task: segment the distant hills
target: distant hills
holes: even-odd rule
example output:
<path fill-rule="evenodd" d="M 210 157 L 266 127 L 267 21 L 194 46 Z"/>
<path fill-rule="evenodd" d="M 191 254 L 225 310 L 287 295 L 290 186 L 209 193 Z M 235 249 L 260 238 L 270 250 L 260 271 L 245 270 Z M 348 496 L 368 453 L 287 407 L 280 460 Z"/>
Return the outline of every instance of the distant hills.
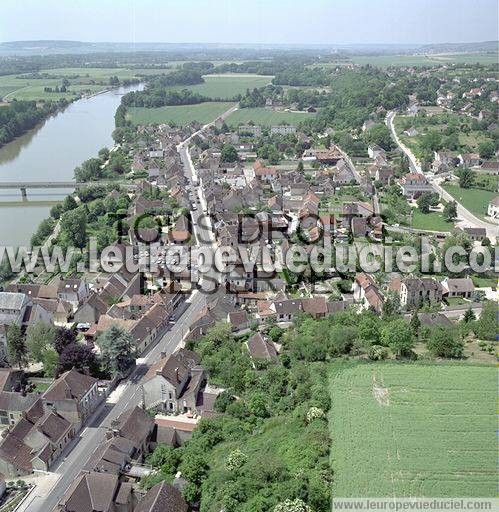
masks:
<path fill-rule="evenodd" d="M 310 50 L 315 48 L 359 54 L 388 53 L 410 54 L 415 53 L 456 53 L 479 52 L 498 52 L 499 41 L 492 41 L 468 43 L 452 43 L 421 45 L 397 44 L 357 44 L 317 45 L 284 45 L 232 44 L 176 43 L 132 43 L 90 42 L 59 40 L 36 40 L 34 41 L 14 41 L 0 43 L 0 55 L 39 55 L 62 54 L 80 54 L 102 52 L 143 52 L 148 51 L 181 52 L 196 50 L 228 50 L 243 49 L 266 50 L 305 49 Z"/>
<path fill-rule="evenodd" d="M 457 53 L 480 52 L 498 52 L 499 46 L 499 41 L 485 41 L 487 42 L 463 43 L 448 43 L 438 44 L 424 45 L 419 48 L 419 51 L 426 53 Z"/>

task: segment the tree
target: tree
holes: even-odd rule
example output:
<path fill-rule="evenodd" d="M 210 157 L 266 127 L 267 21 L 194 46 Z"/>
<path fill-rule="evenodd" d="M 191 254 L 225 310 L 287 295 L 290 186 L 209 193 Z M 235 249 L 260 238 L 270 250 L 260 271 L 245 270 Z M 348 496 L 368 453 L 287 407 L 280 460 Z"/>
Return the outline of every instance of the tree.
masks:
<path fill-rule="evenodd" d="M 50 378 L 54 378 L 57 376 L 57 372 L 59 365 L 59 355 L 55 349 L 51 347 L 47 347 L 43 352 L 43 359 L 42 357 L 44 376 Z"/>
<path fill-rule="evenodd" d="M 484 305 L 479 319 L 475 323 L 474 329 L 475 333 L 479 339 L 492 341 L 495 340 L 497 333 L 497 307 L 494 301 L 487 301 Z"/>
<path fill-rule="evenodd" d="M 70 247 L 83 248 L 86 243 L 86 233 L 87 217 L 86 212 L 83 206 L 79 206 L 79 207 L 63 214 L 60 223 L 60 235 L 62 241 L 66 247 Z"/>
<path fill-rule="evenodd" d="M 487 160 L 488 160 L 494 157 L 495 151 L 495 146 L 493 142 L 491 141 L 487 141 L 479 144 L 478 149 L 480 158 Z"/>
<path fill-rule="evenodd" d="M 427 152 L 432 152 L 440 150 L 442 146 L 442 137 L 440 133 L 434 130 L 430 131 L 422 137 L 420 145 L 421 149 Z"/>
<path fill-rule="evenodd" d="M 28 327 L 26 333 L 26 346 L 32 359 L 38 362 L 43 362 L 44 353 L 48 346 L 53 343 L 54 337 L 56 333 L 56 329 L 51 325 L 44 322 L 39 322 Z"/>
<path fill-rule="evenodd" d="M 476 316 L 470 306 L 465 312 L 463 316 L 463 322 L 465 323 L 469 323 L 475 320 L 476 318 Z"/>
<path fill-rule="evenodd" d="M 124 376 L 135 362 L 135 350 L 130 333 L 115 325 L 113 325 L 98 337 L 97 342 L 101 350 L 102 363 L 104 370 L 108 372 L 113 376 Z"/>
<path fill-rule="evenodd" d="M 472 170 L 467 167 L 465 167 L 461 170 L 460 170 L 458 174 L 459 178 L 459 186 L 462 188 L 467 189 L 472 187 L 474 180 L 474 175 Z"/>
<path fill-rule="evenodd" d="M 457 205 L 456 201 L 451 201 L 446 203 L 444 207 L 443 212 L 444 219 L 448 222 L 452 222 L 457 216 Z"/>
<path fill-rule="evenodd" d="M 381 329 L 381 340 L 383 344 L 388 347 L 399 356 L 406 354 L 413 348 L 414 342 L 413 332 L 411 327 L 404 319 L 400 318 L 391 321 Z"/>
<path fill-rule="evenodd" d="M 301 173 L 302 172 L 304 171 L 304 165 L 302 160 L 300 160 L 297 166 L 297 169 L 296 170 Z"/>
<path fill-rule="evenodd" d="M 417 201 L 418 206 L 420 211 L 425 214 L 430 212 L 430 207 L 438 205 L 439 198 L 438 194 L 430 192 L 423 192 Z"/>
<path fill-rule="evenodd" d="M 67 346 L 71 344 L 76 342 L 76 333 L 74 329 L 68 329 L 64 327 L 59 327 L 56 332 L 54 338 L 53 344 L 56 351 L 60 355 Z"/>
<path fill-rule="evenodd" d="M 462 357 L 463 349 L 463 345 L 458 339 L 455 330 L 442 327 L 438 327 L 433 330 L 427 343 L 427 347 L 431 354 L 436 357 L 455 358 Z"/>
<path fill-rule="evenodd" d="M 203 456 L 194 454 L 189 457 L 185 457 L 182 462 L 179 468 L 184 478 L 190 482 L 195 484 L 199 486 L 206 475 L 208 471 L 209 467 L 206 461 Z"/>
<path fill-rule="evenodd" d="M 393 147 L 393 141 L 388 127 L 383 124 L 377 124 L 364 132 L 363 137 L 364 141 L 368 144 L 373 145 L 377 145 L 387 151 L 391 150 Z"/>
<path fill-rule="evenodd" d="M 74 368 L 78 371 L 83 372 L 88 369 L 94 375 L 98 368 L 98 364 L 96 356 L 92 349 L 87 346 L 80 343 L 72 343 L 65 347 L 60 355 L 59 362 L 59 368 L 61 372 L 73 369 Z"/>
<path fill-rule="evenodd" d="M 421 326 L 421 322 L 419 318 L 418 310 L 415 310 L 411 316 L 410 325 L 413 331 L 414 336 L 417 337 L 419 333 L 419 330 Z"/>
<path fill-rule="evenodd" d="M 24 337 L 22 331 L 20 327 L 16 325 L 12 325 L 7 327 L 7 346 L 8 356 L 12 365 L 17 364 L 21 368 L 27 364 L 27 350 Z"/>
<path fill-rule="evenodd" d="M 229 162 L 227 163 L 235 162 L 238 160 L 238 156 L 237 151 L 234 146 L 230 145 L 223 145 L 221 152 L 221 161 L 224 162 Z"/>

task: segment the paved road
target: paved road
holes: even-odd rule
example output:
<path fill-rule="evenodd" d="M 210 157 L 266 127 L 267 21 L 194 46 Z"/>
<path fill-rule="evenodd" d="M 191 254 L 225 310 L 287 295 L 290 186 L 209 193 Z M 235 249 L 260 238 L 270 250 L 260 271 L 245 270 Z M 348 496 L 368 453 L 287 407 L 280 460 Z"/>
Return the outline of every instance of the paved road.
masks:
<path fill-rule="evenodd" d="M 59 479 L 46 496 L 38 496 L 36 488 L 22 508 L 22 512 L 45 512 L 53 510 L 70 485 L 75 479 L 98 446 L 104 440 L 106 430 L 119 415 L 126 410 L 140 404 L 142 395 L 140 383 L 148 368 L 161 357 L 161 353 L 172 354 L 182 343 L 184 338 L 189 331 L 189 327 L 206 304 L 206 295 L 196 289 L 190 296 L 184 307 L 184 311 L 179 312 L 179 317 L 173 326 L 146 355 L 138 361 L 137 367 L 128 380 L 119 386 L 118 395 L 112 404 L 108 399 L 93 415 L 88 422 L 87 426 L 66 450 L 59 462 L 52 470 L 61 475 Z M 202 208 L 190 211 L 193 218 L 194 230 L 198 246 L 212 246 L 214 242 L 214 234 L 210 223 L 198 223 L 198 219 L 202 214 Z M 194 187 L 192 183 L 192 177 L 195 171 L 187 149 L 187 143 L 194 134 L 177 147 L 187 176 L 196 194 L 199 194 L 201 205 L 206 205 L 201 187 Z M 223 119 L 237 109 L 237 105 L 219 117 Z M 201 128 L 196 134 L 214 124 L 210 123 Z M 201 287 L 206 279 L 201 279 Z M 211 279 L 216 278 L 212 274 Z"/>
<path fill-rule="evenodd" d="M 494 241 L 498 234 L 498 225 L 487 222 L 477 217 L 468 210 L 460 203 L 456 201 L 458 217 L 472 227 L 486 228 L 487 236 Z M 386 123 L 391 133 L 393 138 L 399 147 L 408 158 L 410 163 L 411 171 L 423 174 L 422 168 L 420 163 L 410 149 L 401 142 L 395 131 L 394 124 L 395 112 L 391 111 L 386 115 Z M 443 189 L 440 184 L 440 178 L 437 178 L 430 181 L 436 192 L 446 201 L 455 201 L 455 198 Z"/>

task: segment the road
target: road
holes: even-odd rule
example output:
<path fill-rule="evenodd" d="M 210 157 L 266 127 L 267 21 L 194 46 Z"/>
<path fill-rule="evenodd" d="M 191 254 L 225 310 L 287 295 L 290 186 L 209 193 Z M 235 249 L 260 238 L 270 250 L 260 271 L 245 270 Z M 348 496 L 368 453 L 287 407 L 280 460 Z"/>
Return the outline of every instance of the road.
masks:
<path fill-rule="evenodd" d="M 118 416 L 126 410 L 140 404 L 142 399 L 141 382 L 149 367 L 160 359 L 161 353 L 172 354 L 182 343 L 184 338 L 189 331 L 189 327 L 206 304 L 206 295 L 195 289 L 185 304 L 183 311 L 178 311 L 178 317 L 172 327 L 150 351 L 138 361 L 137 367 L 130 377 L 117 388 L 114 404 L 109 399 L 97 409 L 87 423 L 87 426 L 67 448 L 52 471 L 61 475 L 55 485 L 44 495 L 36 489 L 18 512 L 45 512 L 53 510 L 70 485 L 74 481 L 98 446 L 104 440 L 107 429 Z M 186 145 L 192 137 L 211 126 L 215 121 L 202 127 L 202 128 L 177 147 L 184 167 L 184 171 L 194 190 L 199 196 L 201 206 L 206 204 L 201 187 L 194 187 L 192 180 L 195 171 Z M 203 212 L 196 209 L 191 211 L 195 235 L 198 246 L 213 246 L 215 239 L 211 223 L 197 223 Z M 223 120 L 238 107 L 236 105 L 219 117 Z M 201 279 L 201 288 L 204 280 Z"/>
<path fill-rule="evenodd" d="M 487 222 L 477 217 L 463 206 L 463 205 L 456 200 L 458 217 L 468 225 L 472 227 L 485 228 L 488 236 L 491 240 L 495 240 L 498 233 L 498 225 Z M 386 123 L 391 133 L 393 138 L 399 147 L 407 157 L 409 161 L 411 170 L 418 173 L 423 174 L 421 165 L 411 150 L 401 142 L 395 131 L 394 120 L 396 113 L 393 110 L 386 115 Z M 443 189 L 440 184 L 441 178 L 436 178 L 429 181 L 437 193 L 446 201 L 455 201 L 455 198 Z"/>

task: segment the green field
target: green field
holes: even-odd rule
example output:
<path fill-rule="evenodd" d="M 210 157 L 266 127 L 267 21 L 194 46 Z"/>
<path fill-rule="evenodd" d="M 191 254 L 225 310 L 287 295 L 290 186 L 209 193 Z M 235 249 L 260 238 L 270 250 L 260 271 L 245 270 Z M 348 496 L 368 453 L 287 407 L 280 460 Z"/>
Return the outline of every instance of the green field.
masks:
<path fill-rule="evenodd" d="M 495 192 L 479 189 L 469 188 L 471 189 L 462 189 L 456 184 L 443 183 L 442 187 L 467 209 L 472 213 L 480 217 L 490 221 L 491 219 L 486 216 L 488 204 L 493 198 L 497 196 L 497 192 Z"/>
<path fill-rule="evenodd" d="M 437 212 L 430 212 L 426 214 L 422 213 L 418 208 L 413 208 L 412 227 L 418 229 L 432 231 L 439 231 L 448 232 L 452 231 L 453 227 L 453 223 L 446 222 L 441 213 Z"/>
<path fill-rule="evenodd" d="M 496 495 L 496 396 L 497 376 L 495 367 L 460 364 L 423 365 L 415 364 L 371 363 L 354 366 L 332 374 L 330 389 L 332 404 L 330 416 L 330 429 L 332 442 L 331 461 L 334 481 L 332 492 L 336 497 L 407 497 L 411 496 L 442 497 L 490 497 Z"/>
<path fill-rule="evenodd" d="M 204 75 L 205 82 L 201 84 L 190 86 L 176 86 L 171 88 L 176 90 L 187 89 L 210 98 L 225 99 L 231 99 L 240 94 L 244 94 L 247 89 L 251 89 L 262 87 L 271 83 L 273 76 L 268 76 L 236 74 L 228 75 Z"/>
<path fill-rule="evenodd" d="M 235 104 L 228 102 L 207 102 L 201 104 L 181 106 L 170 106 L 155 108 L 132 107 L 128 109 L 127 117 L 135 124 L 164 124 L 172 123 L 176 125 L 187 125 L 194 121 L 204 124 L 212 121 L 221 114 L 230 108 Z"/>
<path fill-rule="evenodd" d="M 258 125 L 267 126 L 278 125 L 282 123 L 292 124 L 296 125 L 305 120 L 315 116 L 315 113 L 278 111 L 261 107 L 262 108 L 246 108 L 237 110 L 227 118 L 227 124 L 230 126 L 236 126 L 240 124 L 246 124 L 251 121 Z"/>
<path fill-rule="evenodd" d="M 27 100 L 50 99 L 56 100 L 62 98 L 72 99 L 77 94 L 81 92 L 96 92 L 109 88 L 109 80 L 111 76 L 116 76 L 121 80 L 136 78 L 146 75 L 167 73 L 171 72 L 171 68 L 143 69 L 111 68 L 58 68 L 41 70 L 41 74 L 47 74 L 54 78 L 16 78 L 23 75 L 12 75 L 0 76 L 0 98 L 4 97 L 8 100 L 16 99 Z M 63 77 L 67 77 L 70 83 L 69 91 L 65 93 L 48 93 L 44 91 L 44 87 L 52 87 L 61 86 Z"/>

